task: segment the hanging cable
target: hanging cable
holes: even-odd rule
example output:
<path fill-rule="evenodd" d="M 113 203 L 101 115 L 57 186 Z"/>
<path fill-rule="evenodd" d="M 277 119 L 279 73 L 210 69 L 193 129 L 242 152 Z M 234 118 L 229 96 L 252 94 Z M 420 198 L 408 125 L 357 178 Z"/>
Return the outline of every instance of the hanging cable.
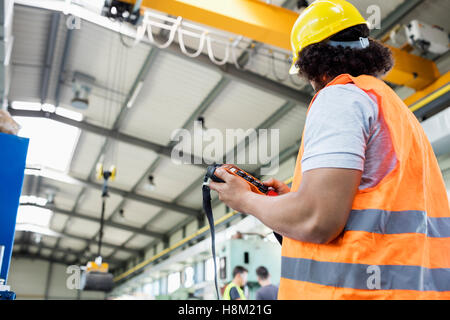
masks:
<path fill-rule="evenodd" d="M 217 65 L 221 66 L 226 64 L 228 61 L 230 50 L 230 45 L 228 42 L 227 45 L 225 47 L 225 55 L 223 59 L 221 61 L 216 59 L 213 52 L 211 41 L 211 37 L 207 35 L 206 40 L 208 52 L 208 55 L 211 61 Z"/>
<path fill-rule="evenodd" d="M 277 71 L 276 73 L 275 59 L 274 52 L 271 50 L 269 50 L 269 52 L 271 55 L 271 60 L 272 72 L 276 80 L 280 82 L 286 82 L 284 81 L 288 80 L 289 74 L 288 70 L 286 70 L 285 75 L 287 75 L 283 78 L 278 76 Z"/>
<path fill-rule="evenodd" d="M 151 23 L 147 23 L 147 30 L 149 41 L 160 49 L 164 49 L 169 47 L 173 42 L 175 38 L 175 34 L 179 27 L 181 23 L 182 19 L 181 17 L 178 17 L 176 21 L 172 26 L 170 29 L 169 37 L 165 44 L 161 44 L 157 43 L 154 38 L 153 35 L 152 30 Z"/>
<path fill-rule="evenodd" d="M 178 39 L 180 48 L 183 53 L 184 54 L 189 57 L 194 58 L 198 57 L 203 51 L 206 36 L 208 32 L 208 31 L 205 30 L 201 33 L 199 41 L 199 46 L 196 52 L 191 53 L 187 51 L 187 50 L 184 43 L 183 35 L 183 31 L 180 27 L 178 30 Z"/>
<path fill-rule="evenodd" d="M 242 66 L 239 64 L 239 60 L 236 54 L 237 48 L 240 42 L 242 41 L 243 37 L 244 36 L 240 36 L 231 44 L 232 61 L 238 70 L 243 70 L 245 66 L 246 65 Z M 251 55 L 251 53 L 248 53 L 249 60 L 247 61 L 250 61 Z M 246 52 L 245 49 L 242 51 Z M 253 44 L 254 43 L 250 44 L 253 45 Z"/>

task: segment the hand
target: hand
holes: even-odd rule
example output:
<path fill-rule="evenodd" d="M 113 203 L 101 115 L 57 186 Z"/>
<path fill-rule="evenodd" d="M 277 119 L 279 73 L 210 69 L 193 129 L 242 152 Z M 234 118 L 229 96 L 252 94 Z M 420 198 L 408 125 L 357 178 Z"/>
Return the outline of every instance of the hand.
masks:
<path fill-rule="evenodd" d="M 7 111 L 1 110 L 0 111 L 0 132 L 13 135 L 17 135 L 19 131 L 20 127 L 14 120 Z"/>
<path fill-rule="evenodd" d="M 245 201 L 248 195 L 248 194 L 252 192 L 250 187 L 247 182 L 240 178 L 227 172 L 224 168 L 219 168 L 215 171 L 215 175 L 225 181 L 225 183 L 210 182 L 210 188 L 216 191 L 219 195 L 219 199 L 223 202 L 228 206 L 237 211 L 245 213 Z"/>
<path fill-rule="evenodd" d="M 263 183 L 265 186 L 273 188 L 279 195 L 282 195 L 290 192 L 290 188 L 287 185 L 280 181 L 272 178 L 271 179 Z"/>

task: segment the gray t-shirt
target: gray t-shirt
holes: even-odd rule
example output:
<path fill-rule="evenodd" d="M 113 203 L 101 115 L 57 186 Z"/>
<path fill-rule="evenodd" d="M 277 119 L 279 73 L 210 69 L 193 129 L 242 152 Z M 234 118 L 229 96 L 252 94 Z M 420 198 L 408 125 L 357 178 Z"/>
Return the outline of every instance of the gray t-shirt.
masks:
<path fill-rule="evenodd" d="M 264 286 L 257 290 L 256 295 L 256 300 L 277 300 L 278 291 L 278 287 L 274 285 L 270 284 L 271 285 Z"/>
<path fill-rule="evenodd" d="M 394 169 L 397 159 L 393 147 L 389 130 L 379 109 L 376 97 L 368 94 L 353 84 L 328 86 L 319 92 L 306 118 L 304 141 L 304 152 L 302 160 L 302 172 L 320 168 L 342 168 L 359 170 L 363 172 L 360 186 L 360 190 L 376 186 L 380 181 Z"/>

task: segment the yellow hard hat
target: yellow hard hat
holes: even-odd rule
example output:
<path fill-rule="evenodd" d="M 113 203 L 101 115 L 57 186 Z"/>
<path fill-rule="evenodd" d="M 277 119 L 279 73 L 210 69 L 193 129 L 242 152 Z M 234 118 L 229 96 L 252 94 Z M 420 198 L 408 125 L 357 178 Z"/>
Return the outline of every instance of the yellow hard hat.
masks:
<path fill-rule="evenodd" d="M 294 74 L 298 73 L 298 69 L 295 65 L 299 54 L 303 49 L 312 44 L 318 43 L 348 28 L 361 24 L 368 24 L 356 7 L 347 1 L 343 0 L 317 0 L 310 5 L 300 14 L 293 27 L 291 33 L 291 43 L 293 54 L 293 61 L 289 73 Z"/>

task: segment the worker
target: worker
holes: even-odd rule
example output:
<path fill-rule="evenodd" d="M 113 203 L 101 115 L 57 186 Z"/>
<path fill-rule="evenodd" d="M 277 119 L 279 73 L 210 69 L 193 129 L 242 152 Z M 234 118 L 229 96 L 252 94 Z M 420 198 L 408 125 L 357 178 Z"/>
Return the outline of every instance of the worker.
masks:
<path fill-rule="evenodd" d="M 270 279 L 270 275 L 266 267 L 262 266 L 261 266 L 256 269 L 256 272 L 259 285 L 261 286 L 256 292 L 256 300 L 277 300 L 278 288 L 278 287 L 272 284 Z"/>
<path fill-rule="evenodd" d="M 279 197 L 268 197 L 251 192 L 249 185 L 242 179 L 219 168 L 215 174 L 226 183 L 211 183 L 210 187 L 218 192 L 220 200 L 233 209 L 253 216 L 282 236 L 282 269 L 278 299 L 450 299 L 450 208 L 444 180 L 431 146 L 418 120 L 392 89 L 379 79 L 394 66 L 391 51 L 379 42 L 369 37 L 369 29 L 365 20 L 353 5 L 343 0 L 316 0 L 301 13 L 292 29 L 291 38 L 294 60 L 290 71 L 309 81 L 317 93 L 309 106 L 291 188 L 274 178 L 264 183 L 278 192 Z"/>
<path fill-rule="evenodd" d="M 248 271 L 247 269 L 241 266 L 236 266 L 233 270 L 233 279 L 226 287 L 224 291 L 223 298 L 225 300 L 246 300 L 246 297 L 244 293 L 243 289 L 247 283 Z"/>

